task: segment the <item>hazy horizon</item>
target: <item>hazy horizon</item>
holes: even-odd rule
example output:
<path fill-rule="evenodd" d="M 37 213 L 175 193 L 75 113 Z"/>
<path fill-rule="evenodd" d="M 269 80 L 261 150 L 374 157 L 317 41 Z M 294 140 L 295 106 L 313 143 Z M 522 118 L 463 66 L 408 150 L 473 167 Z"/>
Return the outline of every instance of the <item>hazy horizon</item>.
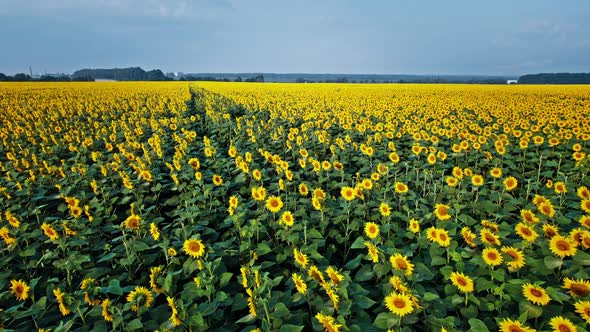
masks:
<path fill-rule="evenodd" d="M 0 55 L 0 72 L 7 74 L 28 73 L 30 65 L 34 73 L 72 73 L 77 69 L 90 68 L 141 67 L 145 70 L 160 69 L 164 72 L 208 73 L 356 74 L 399 75 L 518 76 L 531 73 L 590 72 L 590 1 L 577 0 L 563 3 L 546 0 L 525 0 L 514 3 L 506 0 L 484 3 L 460 0 L 450 2 L 422 1 L 409 3 L 400 1 L 375 1 L 368 5 L 363 1 L 307 0 L 298 2 L 255 0 L 251 1 L 219 0 L 89 0 L 82 2 L 72 0 L 38 1 L 0 0 L 0 37 L 5 44 Z"/>

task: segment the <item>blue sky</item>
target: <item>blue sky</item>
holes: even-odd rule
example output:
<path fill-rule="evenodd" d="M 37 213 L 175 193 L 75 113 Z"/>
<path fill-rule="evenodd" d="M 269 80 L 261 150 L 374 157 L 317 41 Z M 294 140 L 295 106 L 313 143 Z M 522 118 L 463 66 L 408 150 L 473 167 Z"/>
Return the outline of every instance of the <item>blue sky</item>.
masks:
<path fill-rule="evenodd" d="M 305 0 L 294 1 L 236 0 L 0 0 L 0 71 L 9 74 L 28 71 L 30 65 L 34 72 L 72 72 L 77 69 L 140 66 L 146 69 L 160 68 L 164 71 L 202 72 L 355 73 L 409 74 L 464 74 L 515 75 L 540 72 L 590 72 L 590 0 L 553 1 L 543 0 L 496 1 L 452 0 L 413 1 Z"/>

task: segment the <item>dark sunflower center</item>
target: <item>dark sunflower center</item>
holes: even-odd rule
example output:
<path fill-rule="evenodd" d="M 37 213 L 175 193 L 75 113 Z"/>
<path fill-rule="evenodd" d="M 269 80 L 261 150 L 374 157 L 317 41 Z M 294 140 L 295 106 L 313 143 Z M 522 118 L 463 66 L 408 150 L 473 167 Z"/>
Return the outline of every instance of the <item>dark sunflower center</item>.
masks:
<path fill-rule="evenodd" d="M 568 251 L 570 248 L 569 244 L 565 241 L 559 241 L 556 243 L 556 247 L 561 251 Z"/>
<path fill-rule="evenodd" d="M 194 252 L 198 252 L 199 251 L 201 247 L 199 243 L 193 242 L 189 244 L 189 247 L 190 251 Z"/>
<path fill-rule="evenodd" d="M 401 309 L 405 307 L 406 307 L 406 302 L 402 299 L 395 299 L 394 302 L 394 306 L 397 308 Z"/>
<path fill-rule="evenodd" d="M 582 284 L 572 284 L 570 288 L 572 292 L 576 295 L 580 297 L 583 297 L 589 294 L 590 294 L 590 288 Z"/>
<path fill-rule="evenodd" d="M 467 281 L 463 278 L 459 278 L 457 281 L 457 283 L 461 286 L 465 286 L 467 285 Z"/>
<path fill-rule="evenodd" d="M 396 264 L 399 269 L 406 270 L 408 267 L 406 263 L 403 259 L 399 259 L 399 257 L 396 261 Z"/>
<path fill-rule="evenodd" d="M 530 290 L 530 292 L 533 296 L 538 297 L 542 297 L 544 293 L 539 290 L 534 288 Z"/>

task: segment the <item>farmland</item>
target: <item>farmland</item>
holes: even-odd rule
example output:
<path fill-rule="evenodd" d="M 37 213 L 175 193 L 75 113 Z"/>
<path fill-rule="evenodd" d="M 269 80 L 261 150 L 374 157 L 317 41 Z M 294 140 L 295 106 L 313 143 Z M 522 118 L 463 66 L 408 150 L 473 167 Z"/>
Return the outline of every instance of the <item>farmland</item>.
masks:
<path fill-rule="evenodd" d="M 322 331 L 486 331 L 586 331 L 590 322 L 590 88 L 581 86 L 527 86 L 221 83 L 208 82 L 124 83 L 0 83 L 0 326 L 10 330 L 121 330 Z"/>

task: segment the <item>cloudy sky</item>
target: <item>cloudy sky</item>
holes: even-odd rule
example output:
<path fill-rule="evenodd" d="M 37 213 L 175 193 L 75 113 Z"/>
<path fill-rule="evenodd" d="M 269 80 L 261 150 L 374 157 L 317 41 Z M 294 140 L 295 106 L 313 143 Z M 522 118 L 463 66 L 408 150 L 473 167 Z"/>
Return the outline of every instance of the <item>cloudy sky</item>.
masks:
<path fill-rule="evenodd" d="M 140 66 L 146 69 L 160 68 L 164 71 L 201 72 L 354 73 L 411 74 L 500 74 L 515 75 L 539 72 L 590 72 L 590 1 L 510 0 L 483 1 L 465 0 L 372 0 L 120 0 L 0 0 L 0 71 L 9 74 L 28 71 L 30 65 L 34 72 L 72 72 L 77 69 Z"/>

